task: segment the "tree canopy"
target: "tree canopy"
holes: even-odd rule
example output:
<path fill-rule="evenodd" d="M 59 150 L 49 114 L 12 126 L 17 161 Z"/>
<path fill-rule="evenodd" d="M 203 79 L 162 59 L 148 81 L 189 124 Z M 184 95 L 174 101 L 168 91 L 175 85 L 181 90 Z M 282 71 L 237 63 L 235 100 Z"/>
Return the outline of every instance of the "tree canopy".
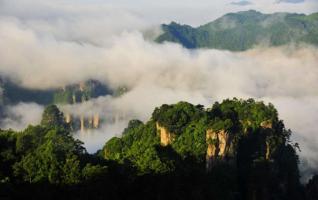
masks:
<path fill-rule="evenodd" d="M 306 198 L 310 200 L 315 199 L 316 176 L 304 187 L 300 184 L 299 179 L 297 144 L 292 143 L 290 138 L 291 132 L 285 128 L 283 121 L 279 119 L 277 111 L 273 105 L 255 101 L 254 99 L 242 100 L 234 98 L 215 103 L 209 108 L 184 102 L 170 105 L 165 104 L 155 109 L 149 121 L 131 120 L 121 137 L 114 137 L 107 141 L 102 149 L 95 154 L 87 154 L 82 142 L 73 138 L 69 129 L 65 127 L 63 113 L 54 105 L 49 106 L 45 109 L 41 125 L 31 126 L 22 131 L 18 132 L 11 130 L 0 130 L 0 197 L 12 199 L 28 198 L 33 199 L 54 199 L 59 198 L 80 199 L 125 199 L 129 198 L 174 199 L 252 199 L 285 199 L 298 200 Z M 157 129 L 157 124 L 167 129 L 167 134 L 172 133 L 176 136 L 167 146 L 161 144 L 161 136 Z M 209 148 L 215 147 L 215 151 L 220 151 L 221 145 L 225 148 L 222 155 L 216 154 L 212 157 L 208 154 Z M 215 135 L 213 141 L 207 137 L 210 133 Z"/>

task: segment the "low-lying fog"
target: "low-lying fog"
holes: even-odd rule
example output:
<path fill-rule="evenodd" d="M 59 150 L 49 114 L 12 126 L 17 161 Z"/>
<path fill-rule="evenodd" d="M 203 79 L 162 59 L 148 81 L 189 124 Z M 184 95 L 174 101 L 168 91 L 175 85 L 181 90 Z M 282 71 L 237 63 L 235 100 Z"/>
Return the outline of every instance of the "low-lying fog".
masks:
<path fill-rule="evenodd" d="M 318 168 L 318 136 L 317 132 L 318 112 L 318 51 L 316 47 L 301 45 L 292 45 L 276 48 L 259 46 L 245 52 L 236 53 L 218 50 L 187 50 L 176 44 L 167 43 L 158 45 L 151 40 L 160 33 L 160 27 L 133 13 L 106 6 L 79 7 L 75 10 L 67 6 L 53 7 L 47 1 L 42 8 L 51 8 L 39 15 L 35 15 L 13 8 L 0 12 L 0 74 L 9 77 L 17 83 L 26 87 L 40 89 L 54 88 L 90 79 L 96 79 L 113 88 L 124 86 L 129 88 L 128 92 L 117 98 L 109 96 L 102 97 L 80 104 L 59 107 L 64 111 L 76 115 L 98 113 L 105 119 L 115 118 L 115 124 L 105 120 L 100 129 L 75 134 L 75 137 L 84 141 L 87 149 L 92 153 L 103 146 L 107 139 L 120 134 L 130 119 L 148 120 L 154 108 L 164 103 L 175 103 L 181 100 L 210 107 L 214 102 L 233 97 L 242 98 L 253 98 L 273 103 L 279 111 L 280 117 L 293 132 L 293 140 L 301 145 L 300 164 L 304 178 Z M 29 124 L 39 124 L 43 107 L 33 103 L 21 103 L 15 106 L 9 106 L 4 109 L 9 117 L 1 121 L 1 128 L 12 128 L 21 130 Z"/>

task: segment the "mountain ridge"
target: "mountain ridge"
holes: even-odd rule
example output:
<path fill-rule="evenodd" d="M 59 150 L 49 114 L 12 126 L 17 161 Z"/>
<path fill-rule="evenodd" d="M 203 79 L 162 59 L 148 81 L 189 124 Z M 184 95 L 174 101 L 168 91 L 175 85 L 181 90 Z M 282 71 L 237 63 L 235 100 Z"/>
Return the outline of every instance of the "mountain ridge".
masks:
<path fill-rule="evenodd" d="M 228 13 L 217 19 L 208 23 L 195 27 L 188 25 L 182 25 L 175 22 L 162 25 L 163 33 L 155 39 L 156 42 L 161 43 L 168 41 L 178 43 L 189 49 L 202 48 L 211 48 L 238 51 L 242 51 L 247 50 L 261 44 L 266 44 L 270 46 L 279 46 L 291 43 L 306 43 L 316 45 L 318 45 L 318 13 L 313 13 L 309 15 L 293 13 L 288 13 L 282 12 L 270 14 L 266 14 L 253 10 L 234 13 Z"/>

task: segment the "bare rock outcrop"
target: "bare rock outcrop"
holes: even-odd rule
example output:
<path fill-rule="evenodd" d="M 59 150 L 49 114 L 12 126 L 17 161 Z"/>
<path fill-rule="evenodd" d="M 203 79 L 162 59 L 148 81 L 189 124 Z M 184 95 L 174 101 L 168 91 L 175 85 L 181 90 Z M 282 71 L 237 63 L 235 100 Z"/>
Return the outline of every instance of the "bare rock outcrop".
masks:
<path fill-rule="evenodd" d="M 160 136 L 160 142 L 162 146 L 166 146 L 170 144 L 174 141 L 175 137 L 175 134 L 174 133 L 170 133 L 165 127 L 160 126 L 160 125 L 157 121 L 156 125 L 157 131 Z"/>
<path fill-rule="evenodd" d="M 71 114 L 67 113 L 66 115 L 65 113 L 65 121 L 68 125 L 69 124 L 72 122 L 72 118 Z"/>
<path fill-rule="evenodd" d="M 266 128 L 271 129 L 273 128 L 273 126 L 272 121 L 271 120 L 267 120 L 262 122 L 261 122 L 260 126 L 263 128 L 268 129 Z"/>
<path fill-rule="evenodd" d="M 81 116 L 80 119 L 80 129 L 82 132 L 85 131 L 85 121 L 84 116 Z"/>
<path fill-rule="evenodd" d="M 207 169 L 210 169 L 212 165 L 213 161 L 219 158 L 224 159 L 222 158 L 226 157 L 229 147 L 229 135 L 225 130 L 215 131 L 211 129 L 208 129 L 206 132 L 207 152 L 206 157 L 207 165 Z"/>
<path fill-rule="evenodd" d="M 94 114 L 93 119 L 93 128 L 97 128 L 95 129 L 99 128 L 100 120 L 99 114 Z"/>
<path fill-rule="evenodd" d="M 71 129 L 71 130 L 75 131 L 79 130 L 84 131 L 90 129 L 98 129 L 100 126 L 100 118 L 99 114 L 95 114 L 89 117 L 86 117 L 83 115 L 79 117 L 72 116 L 71 114 L 67 113 L 64 118 L 65 122 L 68 124 Z"/>
<path fill-rule="evenodd" d="M 260 126 L 265 129 L 271 129 L 273 128 L 273 124 L 271 120 L 268 120 L 261 122 Z M 266 148 L 265 155 L 265 159 L 268 160 L 270 159 L 270 153 L 271 153 L 270 151 L 271 147 L 270 149 L 270 144 L 267 140 L 266 143 Z"/>

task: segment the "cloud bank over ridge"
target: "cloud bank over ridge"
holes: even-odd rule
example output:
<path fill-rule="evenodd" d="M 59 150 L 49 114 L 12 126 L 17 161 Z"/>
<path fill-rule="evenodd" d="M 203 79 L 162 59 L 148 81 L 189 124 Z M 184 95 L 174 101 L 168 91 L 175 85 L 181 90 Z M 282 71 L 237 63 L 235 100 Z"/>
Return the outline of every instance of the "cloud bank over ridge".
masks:
<path fill-rule="evenodd" d="M 118 98 L 103 97 L 81 104 L 61 107 L 62 109 L 75 115 L 95 113 L 99 113 L 107 119 L 119 115 L 117 123 L 105 123 L 101 129 L 91 134 L 78 135 L 86 144 L 91 152 L 101 147 L 107 138 L 120 133 L 129 120 L 135 118 L 147 120 L 155 107 L 165 103 L 175 103 L 181 100 L 211 106 L 213 102 L 232 97 L 245 98 L 251 97 L 273 103 L 277 107 L 281 118 L 285 120 L 286 126 L 294 131 L 294 137 L 301 146 L 301 165 L 304 172 L 310 172 L 318 167 L 318 160 L 315 156 L 318 142 L 316 123 L 318 119 L 318 93 L 315 86 L 318 86 L 318 49 L 311 46 L 287 46 L 278 48 L 256 47 L 249 51 L 238 53 L 216 50 L 187 50 L 173 43 L 157 44 L 150 40 L 160 32 L 159 23 L 166 21 L 171 14 L 169 9 L 175 9 L 176 20 L 187 22 L 187 18 L 177 9 L 178 1 L 170 4 L 165 18 L 159 17 L 158 11 L 149 14 L 153 8 L 144 1 L 139 1 L 149 9 L 149 13 L 138 10 L 135 6 L 128 4 L 124 6 L 125 0 L 112 4 L 105 0 L 100 4 L 81 1 L 68 3 L 64 1 L 48 1 L 30 0 L 16 1 L 0 0 L 0 74 L 7 76 L 25 87 L 41 89 L 53 88 L 90 79 L 97 79 L 113 88 L 126 85 L 130 91 Z M 13 127 L 19 129 L 28 124 L 38 122 L 43 108 L 33 104 L 21 104 L 5 109 L 9 117 L 2 123 L 2 128 Z M 284 10 L 280 5 L 262 0 L 246 6 L 252 8 L 265 7 L 259 11 L 271 12 Z M 304 3 L 286 6 L 285 11 L 298 10 L 309 13 L 318 5 L 309 0 Z M 190 23 L 203 22 L 215 16 L 197 17 L 206 1 L 202 0 L 195 7 L 197 14 Z M 228 0 L 223 2 L 228 4 L 222 12 L 235 10 Z M 159 12 L 165 8 L 163 1 L 157 5 Z M 190 4 L 187 0 L 180 9 L 187 10 L 186 6 Z M 224 5 L 221 1 L 216 1 L 215 5 Z M 12 119 L 21 119 L 17 125 Z"/>

